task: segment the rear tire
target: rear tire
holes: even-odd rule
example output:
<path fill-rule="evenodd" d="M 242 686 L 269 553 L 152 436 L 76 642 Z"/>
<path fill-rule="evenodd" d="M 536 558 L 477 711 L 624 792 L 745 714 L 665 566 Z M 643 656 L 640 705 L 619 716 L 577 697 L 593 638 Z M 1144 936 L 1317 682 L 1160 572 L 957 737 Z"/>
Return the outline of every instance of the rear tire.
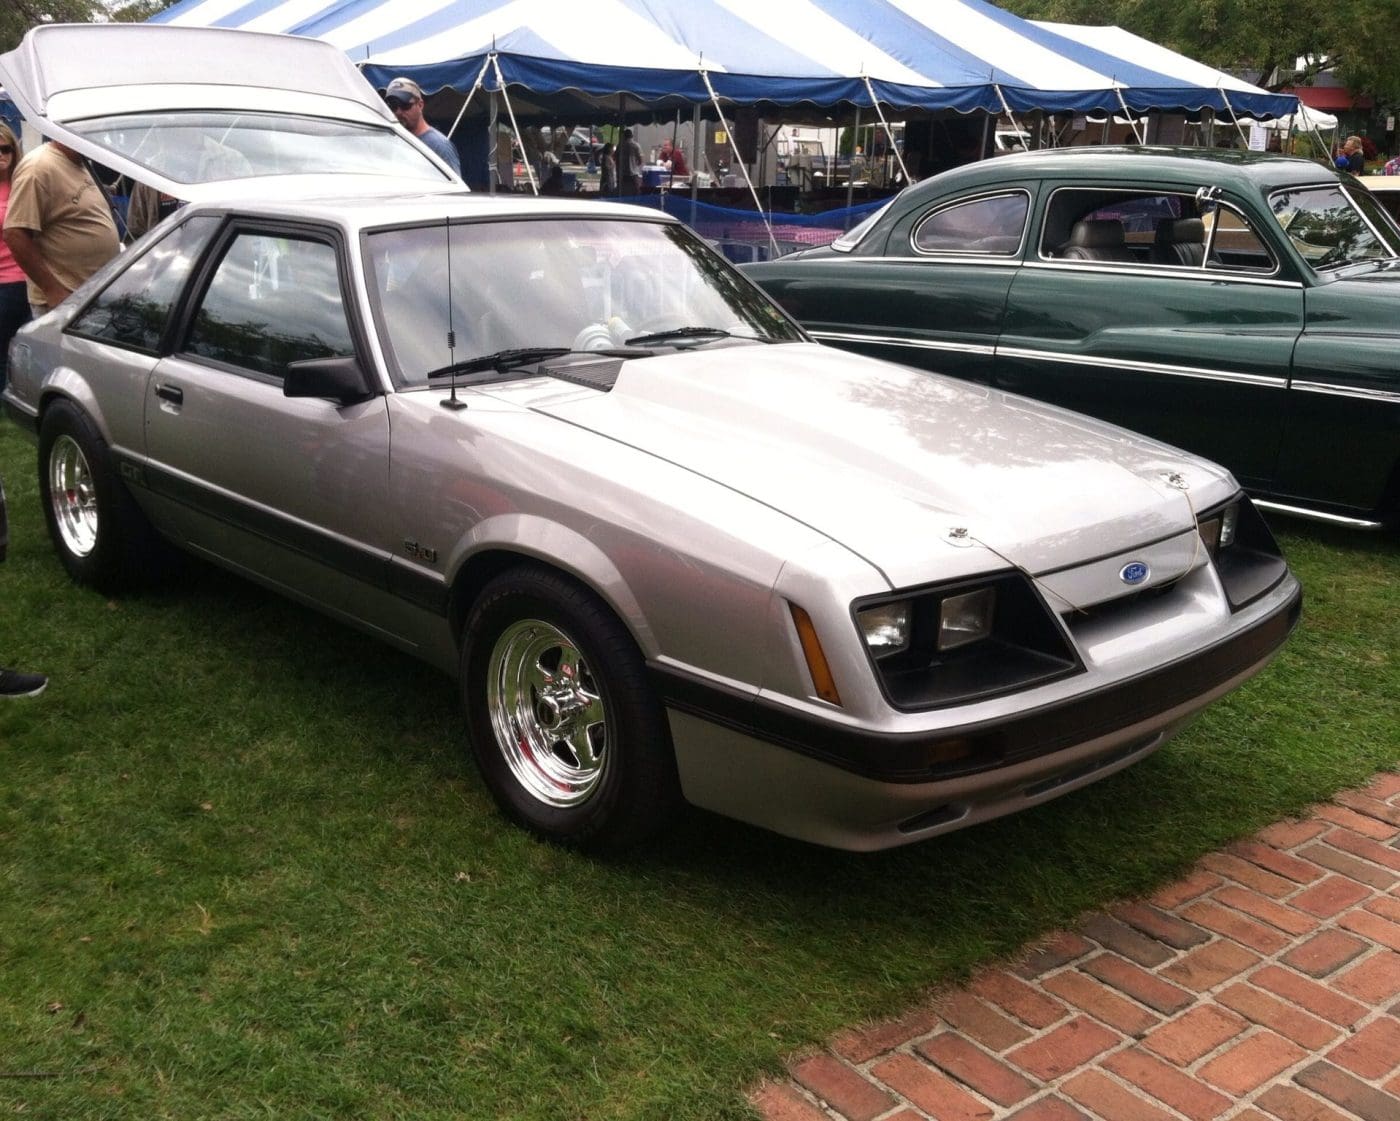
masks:
<path fill-rule="evenodd" d="M 40 496 L 49 533 L 61 563 L 75 581 L 109 593 L 141 587 L 166 568 L 171 548 L 156 534 L 113 468 L 107 443 L 85 412 L 68 401 L 57 401 L 44 412 L 40 427 L 38 465 Z"/>
<path fill-rule="evenodd" d="M 515 821 L 543 837 L 578 848 L 619 851 L 655 833 L 673 813 L 681 798 L 665 711 L 648 684 L 644 660 L 630 634 L 602 600 L 564 575 L 529 563 L 500 574 L 487 585 L 467 618 L 462 648 L 461 681 L 472 750 L 484 780 L 501 809 Z"/>

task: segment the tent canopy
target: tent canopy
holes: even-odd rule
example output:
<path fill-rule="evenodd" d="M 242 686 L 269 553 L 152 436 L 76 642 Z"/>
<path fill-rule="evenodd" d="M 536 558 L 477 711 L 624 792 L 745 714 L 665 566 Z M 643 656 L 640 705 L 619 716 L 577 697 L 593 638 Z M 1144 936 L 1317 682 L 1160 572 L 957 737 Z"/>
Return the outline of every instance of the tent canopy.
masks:
<path fill-rule="evenodd" d="M 572 99 L 592 106 L 669 108 L 680 103 L 703 104 L 714 94 L 732 104 L 771 107 L 871 107 L 876 100 L 892 111 L 1025 112 L 1212 111 L 1265 118 L 1285 115 L 1296 108 L 1296 98 L 1258 90 L 1156 47 L 1158 54 L 1116 53 L 1111 42 L 1069 34 L 1067 25 L 1036 25 L 980 0 L 599 0 L 570 4 L 549 0 L 429 0 L 409 5 L 383 0 L 184 0 L 152 21 L 288 33 L 323 38 L 345 51 L 380 89 L 395 75 L 410 75 L 428 92 L 507 87 L 528 89 L 539 104 L 558 108 Z"/>

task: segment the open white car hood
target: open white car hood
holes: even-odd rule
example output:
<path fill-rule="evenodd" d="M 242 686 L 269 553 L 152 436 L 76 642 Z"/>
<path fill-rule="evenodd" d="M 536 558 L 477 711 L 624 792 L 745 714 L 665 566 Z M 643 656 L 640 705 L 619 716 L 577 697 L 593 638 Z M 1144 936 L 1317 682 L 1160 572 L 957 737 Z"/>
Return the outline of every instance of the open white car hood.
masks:
<path fill-rule="evenodd" d="M 288 175 L 323 178 L 322 192 L 334 195 L 336 176 L 351 175 L 413 181 L 422 190 L 463 190 L 459 177 L 399 125 L 380 97 L 340 50 L 321 40 L 226 29 L 135 24 L 45 25 L 29 31 L 18 48 L 0 57 L 0 80 L 26 119 L 42 133 L 111 168 L 185 201 L 248 193 L 245 181 Z"/>

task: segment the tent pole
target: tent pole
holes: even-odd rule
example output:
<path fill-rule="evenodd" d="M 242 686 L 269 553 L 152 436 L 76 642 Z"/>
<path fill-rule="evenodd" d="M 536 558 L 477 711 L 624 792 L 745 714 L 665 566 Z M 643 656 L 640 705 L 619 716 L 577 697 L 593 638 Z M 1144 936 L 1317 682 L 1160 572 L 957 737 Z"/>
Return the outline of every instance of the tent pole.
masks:
<path fill-rule="evenodd" d="M 1244 131 L 1224 89 L 1223 85 L 1217 86 L 1217 88 L 1226 107 L 1231 114 L 1234 123 L 1242 141 L 1247 149 L 1248 146 L 1248 138 Z"/>
<path fill-rule="evenodd" d="M 999 84 L 993 84 L 996 91 L 1003 110 L 1018 134 L 1024 131 L 1011 109 L 1002 89 Z M 1029 134 L 1027 131 L 1027 138 L 1029 141 Z"/>
<path fill-rule="evenodd" d="M 498 98 L 494 90 L 490 95 L 490 106 L 488 118 L 488 170 L 489 194 L 496 195 L 499 175 L 498 160 L 498 131 L 499 113 Z"/>
<path fill-rule="evenodd" d="M 907 185 L 911 182 L 908 170 L 904 163 L 900 149 L 895 145 L 894 136 L 873 89 L 873 85 L 868 75 L 861 74 L 875 110 L 879 118 L 885 133 L 887 146 L 893 151 L 898 165 Z"/>
<path fill-rule="evenodd" d="M 481 88 L 488 68 L 496 56 L 490 53 L 485 61 L 471 89 L 468 93 L 458 114 L 446 135 L 450 140 L 462 119 L 475 93 Z M 499 77 L 499 68 L 497 72 Z"/>
<path fill-rule="evenodd" d="M 698 187 L 697 180 L 700 166 L 699 157 L 702 150 L 700 136 L 701 124 L 700 107 L 698 103 L 693 106 L 692 127 L 692 161 L 690 191 L 691 207 L 691 218 L 690 223 L 693 227 L 695 223 L 695 207 L 698 197 Z"/>
<path fill-rule="evenodd" d="M 859 105 L 855 106 L 851 156 L 848 165 L 846 208 L 849 211 L 853 204 L 855 157 L 857 147 L 859 147 L 861 114 Z M 849 213 L 847 219 L 847 229 L 849 229 Z"/>
<path fill-rule="evenodd" d="M 699 71 L 718 115 L 721 127 L 724 131 L 735 158 L 735 162 L 743 175 L 752 197 L 757 211 L 762 218 L 769 237 L 770 247 L 774 257 L 778 256 L 777 243 L 768 214 L 763 210 L 761 202 L 733 135 L 732 131 L 729 127 L 718 98 L 707 72 L 702 66 Z"/>
<path fill-rule="evenodd" d="M 1114 90 L 1118 97 L 1119 102 L 1125 114 L 1133 131 L 1134 136 L 1140 145 L 1145 144 L 1145 140 L 1142 134 L 1138 130 L 1136 118 L 1129 109 L 1123 96 L 1121 87 L 1115 84 Z"/>
<path fill-rule="evenodd" d="M 523 155 L 525 152 L 524 145 L 516 119 L 513 107 L 494 51 L 489 58 L 494 66 L 496 77 L 501 95 L 505 102 L 514 137 L 520 141 Z M 530 159 L 526 158 L 523 162 L 532 192 L 535 196 L 539 196 L 539 186 Z"/>

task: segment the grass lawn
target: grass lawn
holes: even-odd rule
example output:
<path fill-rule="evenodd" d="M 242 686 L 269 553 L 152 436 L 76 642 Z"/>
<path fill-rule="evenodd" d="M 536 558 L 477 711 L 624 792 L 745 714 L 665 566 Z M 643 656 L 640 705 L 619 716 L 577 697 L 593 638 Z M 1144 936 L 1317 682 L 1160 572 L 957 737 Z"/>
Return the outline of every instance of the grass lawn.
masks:
<path fill-rule="evenodd" d="M 1307 593 L 1304 622 L 1277 663 L 1143 765 L 1031 813 L 876 857 L 825 852 L 695 812 L 649 850 L 610 861 L 582 858 L 533 841 L 500 820 L 460 746 L 464 731 L 451 682 L 401 655 L 231 577 L 194 565 L 167 591 L 114 602 L 70 584 L 50 550 L 37 505 L 33 447 L 8 424 L 0 428 L 0 467 L 11 495 L 12 557 L 0 572 L 0 663 L 50 672 L 49 692 L 0 710 L 0 1113 L 49 1118 L 475 1118 L 706 1121 L 747 1116 L 742 1089 L 788 1054 L 862 1018 L 885 1013 L 1107 900 L 1140 892 L 1184 870 L 1197 855 L 1400 761 L 1400 541 L 1291 526 L 1283 539 Z"/>

